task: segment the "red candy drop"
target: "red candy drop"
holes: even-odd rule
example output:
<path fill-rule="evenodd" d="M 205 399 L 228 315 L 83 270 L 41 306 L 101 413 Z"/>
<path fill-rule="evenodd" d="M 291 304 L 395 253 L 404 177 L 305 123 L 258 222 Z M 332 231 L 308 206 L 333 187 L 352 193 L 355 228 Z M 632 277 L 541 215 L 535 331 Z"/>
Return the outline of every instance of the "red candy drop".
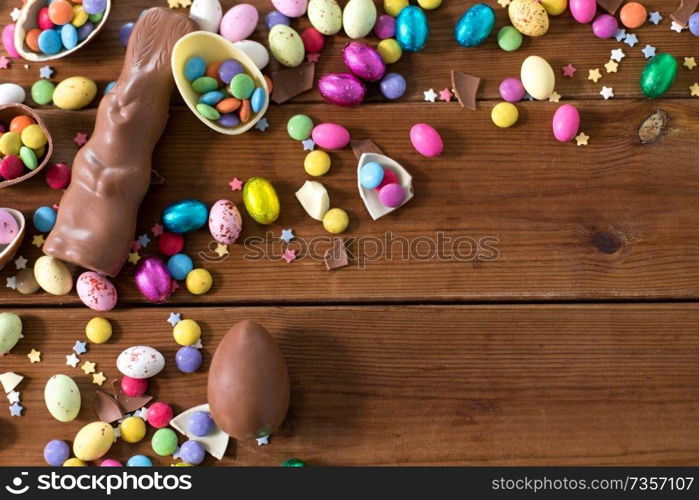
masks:
<path fill-rule="evenodd" d="M 325 36 L 316 29 L 312 27 L 309 27 L 302 31 L 301 36 L 306 53 L 313 54 L 318 53 L 322 51 L 325 45 Z"/>
<path fill-rule="evenodd" d="M 167 232 L 163 232 L 158 238 L 157 243 L 161 253 L 166 256 L 171 256 L 181 252 L 184 246 L 184 237 L 181 235 Z"/>
<path fill-rule="evenodd" d="M 167 426 L 173 417 L 173 409 L 167 403 L 161 402 L 157 402 L 148 407 L 147 420 L 149 424 L 155 428 L 162 428 Z"/>
<path fill-rule="evenodd" d="M 47 184 L 53 189 L 64 189 L 69 185 L 71 178 L 71 170 L 66 163 L 57 163 L 49 165 L 46 169 L 45 178 Z"/>
<path fill-rule="evenodd" d="M 143 395 L 146 393 L 148 386 L 148 379 L 138 379 L 126 376 L 123 376 L 120 383 L 122 392 L 130 397 L 138 397 Z"/>

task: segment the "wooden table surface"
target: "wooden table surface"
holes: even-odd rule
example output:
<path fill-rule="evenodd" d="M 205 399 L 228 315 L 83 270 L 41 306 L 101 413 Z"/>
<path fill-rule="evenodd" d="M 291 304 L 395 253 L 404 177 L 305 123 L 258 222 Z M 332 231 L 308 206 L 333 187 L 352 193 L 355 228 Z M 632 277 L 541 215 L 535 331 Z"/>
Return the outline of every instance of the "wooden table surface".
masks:
<path fill-rule="evenodd" d="M 133 285 L 133 265 L 127 264 L 115 282 L 120 296 L 118 309 L 104 315 L 116 325 L 114 338 L 82 355 L 110 377 L 119 376 L 113 360 L 124 347 L 145 343 L 161 350 L 169 363 L 152 385 L 152 394 L 181 411 L 206 401 L 206 371 L 218 341 L 232 324 L 247 317 L 262 322 L 279 341 L 289 365 L 292 387 L 291 408 L 283 428 L 264 448 L 252 443 L 231 443 L 222 465 L 274 465 L 295 456 L 313 465 L 418 464 L 639 464 L 699 464 L 699 163 L 696 158 L 699 129 L 699 99 L 691 98 L 688 87 L 699 78 L 699 70 L 680 67 L 675 85 L 664 100 L 649 101 L 642 97 L 637 83 L 645 61 L 641 49 L 648 43 L 679 58 L 699 55 L 699 43 L 689 32 L 671 32 L 669 14 L 676 9 L 676 0 L 653 0 L 646 6 L 663 14 L 663 22 L 633 30 L 640 42 L 632 48 L 618 41 L 595 39 L 589 26 L 576 23 L 568 12 L 553 19 L 547 36 L 526 40 L 519 52 L 505 53 L 497 47 L 494 34 L 478 49 L 459 48 L 451 35 L 456 20 L 471 3 L 446 0 L 440 9 L 427 13 L 432 33 L 424 51 L 405 56 L 390 69 L 406 76 L 409 92 L 398 102 L 387 103 L 373 90 L 367 103 L 351 111 L 324 103 L 315 90 L 268 111 L 269 129 L 230 138 L 203 127 L 174 92 L 168 126 L 154 154 L 153 165 L 166 183 L 152 186 L 141 208 L 137 235 L 149 233 L 167 203 L 193 196 L 209 204 L 227 197 L 242 207 L 241 193 L 228 189 L 231 178 L 267 177 L 277 188 L 283 208 L 278 222 L 263 228 L 244 214 L 244 233 L 225 259 L 212 254 L 207 230 L 188 235 L 185 251 L 215 276 L 213 290 L 196 298 L 182 288 L 162 307 L 146 303 Z M 0 363 L 0 370 L 21 373 L 23 418 L 0 411 L 0 464 L 40 465 L 44 443 L 55 438 L 70 440 L 81 426 L 97 418 L 88 403 L 96 386 L 80 369 L 65 366 L 65 357 L 94 313 L 82 305 L 74 292 L 66 296 L 23 295 L 3 286 L 16 271 L 12 263 L 0 272 L 0 309 L 21 315 L 26 336 Z M 355 139 L 371 139 L 414 175 L 415 199 L 391 215 L 372 222 L 356 191 L 356 161 L 350 149 L 331 153 L 333 168 L 322 179 L 334 205 L 349 211 L 351 251 L 359 259 L 347 268 L 329 273 L 318 259 L 329 245 L 322 225 L 306 216 L 293 194 L 305 180 L 303 147 L 286 135 L 287 118 L 298 113 L 344 125 Z M 521 102 L 519 123 L 511 129 L 498 130 L 489 119 L 502 79 L 518 75 L 522 60 L 533 53 L 547 58 L 555 70 L 561 102 L 578 105 L 589 146 L 555 142 L 550 125 L 557 103 Z M 75 74 L 94 78 L 101 90 L 119 75 L 124 51 L 118 40 L 118 28 L 146 8 L 166 1 L 118 0 L 103 32 L 81 51 L 53 64 L 56 82 Z M 182 375 L 174 368 L 175 343 L 166 319 L 173 310 L 202 324 L 204 363 L 198 374 Z M 58 425 L 43 405 L 44 381 L 55 373 L 66 373 L 79 382 L 85 403 L 76 421 Z M 77 132 L 91 133 L 96 110 L 62 111 L 50 106 L 41 109 L 57 144 L 54 160 L 70 162 L 77 149 L 72 139 Z M 424 103 L 422 91 L 449 87 L 452 68 L 483 78 L 477 111 L 464 110 L 454 102 Z M 28 218 L 38 206 L 58 203 L 62 192 L 49 189 L 40 175 L 29 181 L 0 191 L 0 206 L 19 208 Z M 445 153 L 435 160 L 419 156 L 409 143 L 408 131 L 416 121 L 435 125 L 445 140 Z M 637 133 L 640 122 L 657 108 L 670 115 L 669 128 L 653 144 L 641 145 Z M 42 64 L 13 60 L 9 70 L 0 70 L 0 82 L 15 81 L 29 90 Z M 315 75 L 342 70 L 340 51 L 347 38 L 339 35 L 328 40 Z M 294 228 L 301 257 L 289 265 L 281 259 L 279 236 L 283 228 Z M 118 441 L 108 456 L 122 461 L 137 452 L 153 456 L 148 439 L 135 446 Z M 267 257 L 253 260 L 241 241 L 258 236 L 268 242 Z M 19 253 L 33 263 L 42 253 L 31 243 L 36 231 L 31 227 Z M 621 46 L 626 54 L 615 75 L 604 72 L 610 51 Z M 33 348 L 43 351 L 43 362 L 31 365 L 25 355 Z M 490 1 L 497 13 L 496 30 L 507 22 L 506 10 Z M 6 20 L 19 0 L 0 4 L 0 19 Z M 588 69 L 600 68 L 604 76 L 597 85 L 587 79 Z M 603 84 L 614 88 L 615 98 L 605 102 L 599 94 Z M 563 78 L 561 68 L 571 62 L 578 70 L 573 78 Z M 252 0 L 264 17 L 272 3 Z M 253 38 L 263 41 L 267 32 L 262 21 Z M 157 255 L 154 242 L 140 254 Z"/>

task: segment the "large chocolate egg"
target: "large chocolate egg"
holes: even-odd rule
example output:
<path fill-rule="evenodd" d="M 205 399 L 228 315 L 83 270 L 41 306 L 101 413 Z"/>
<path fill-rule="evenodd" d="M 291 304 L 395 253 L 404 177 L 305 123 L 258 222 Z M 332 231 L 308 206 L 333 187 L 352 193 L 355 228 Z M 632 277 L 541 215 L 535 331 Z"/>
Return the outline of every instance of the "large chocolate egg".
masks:
<path fill-rule="evenodd" d="M 327 74 L 321 77 L 318 82 L 318 88 L 321 95 L 324 99 L 334 104 L 341 106 L 357 106 L 362 102 L 366 94 L 366 88 L 362 82 L 351 73 L 334 73 L 332 74 Z"/>
<path fill-rule="evenodd" d="M 290 395 L 289 376 L 284 358 L 275 340 L 264 327 L 253 321 L 239 322 L 229 330 L 219 344 L 211 362 L 208 379 L 208 400 L 214 421 L 224 431 L 238 440 L 259 438 L 269 435 L 280 426 L 287 413 Z"/>

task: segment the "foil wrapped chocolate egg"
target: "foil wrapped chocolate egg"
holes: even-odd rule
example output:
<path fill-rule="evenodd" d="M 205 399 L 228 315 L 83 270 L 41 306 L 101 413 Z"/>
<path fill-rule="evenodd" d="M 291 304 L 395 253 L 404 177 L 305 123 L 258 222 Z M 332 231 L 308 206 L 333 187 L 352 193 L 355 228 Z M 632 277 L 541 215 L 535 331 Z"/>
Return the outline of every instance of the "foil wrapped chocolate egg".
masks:
<path fill-rule="evenodd" d="M 416 52 L 421 50 L 424 46 L 427 40 L 429 33 L 429 28 L 426 17 L 423 10 L 416 6 L 407 6 L 400 11 L 396 20 L 395 31 L 395 37 L 402 50 L 408 52 Z"/>
<path fill-rule="evenodd" d="M 246 181 L 243 191 L 243 200 L 247 211 L 251 218 L 257 222 L 265 225 L 270 224 L 276 220 L 280 213 L 280 205 L 278 196 L 272 184 L 267 180 L 261 177 L 253 177 Z"/>
<path fill-rule="evenodd" d="M 678 66 L 676 59 L 670 53 L 663 53 L 655 56 L 648 61 L 642 73 L 640 80 L 640 87 L 645 96 L 649 98 L 658 98 L 665 94 L 673 84 L 676 78 Z"/>
<path fill-rule="evenodd" d="M 356 77 L 350 73 L 335 73 L 322 76 L 318 82 L 319 92 L 323 98 L 332 103 L 341 106 L 355 106 L 360 104 L 363 100 L 366 94 L 366 88 L 362 82 Z"/>
<path fill-rule="evenodd" d="M 172 204 L 165 208 L 162 215 L 162 221 L 167 231 L 179 234 L 188 233 L 196 230 L 202 227 L 207 223 L 209 212 L 205 204 L 198 200 L 192 199 L 186 199 Z"/>
<path fill-rule="evenodd" d="M 134 277 L 137 288 L 145 298 L 152 302 L 157 303 L 163 302 L 168 299 L 172 292 L 172 279 L 164 262 L 156 257 L 150 256 L 139 259 Z"/>
<path fill-rule="evenodd" d="M 454 34 L 456 40 L 462 47 L 475 47 L 481 44 L 490 34 L 493 28 L 495 21 L 495 14 L 492 8 L 488 4 L 480 3 L 469 8 L 461 17 L 458 21 L 455 27 Z"/>
<path fill-rule="evenodd" d="M 253 439 L 267 436 L 272 433 L 281 425 L 288 411 L 290 392 L 289 376 L 284 358 L 275 340 L 264 327 L 253 321 L 248 320 L 236 324 L 228 331 L 219 344 L 212 359 L 209 371 L 207 392 L 211 415 L 219 428 L 236 439 Z"/>
<path fill-rule="evenodd" d="M 343 60 L 348 69 L 356 76 L 366 81 L 371 82 L 379 80 L 384 76 L 386 66 L 381 56 L 377 50 L 365 43 L 356 41 L 347 44 L 343 51 Z"/>

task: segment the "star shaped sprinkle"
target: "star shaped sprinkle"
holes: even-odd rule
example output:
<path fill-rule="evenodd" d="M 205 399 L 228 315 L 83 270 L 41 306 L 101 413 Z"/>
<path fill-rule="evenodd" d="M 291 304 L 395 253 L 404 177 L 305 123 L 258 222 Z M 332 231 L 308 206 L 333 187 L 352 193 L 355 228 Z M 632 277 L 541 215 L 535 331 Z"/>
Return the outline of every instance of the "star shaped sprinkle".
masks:
<path fill-rule="evenodd" d="M 268 436 L 264 436 L 256 439 L 258 446 L 263 446 L 268 444 L 269 442 L 269 438 Z"/>
<path fill-rule="evenodd" d="M 154 236 L 157 237 L 161 236 L 163 233 L 163 226 L 159 223 L 157 223 L 152 226 L 151 231 Z"/>
<path fill-rule="evenodd" d="M 588 80 L 590 80 L 596 83 L 602 78 L 601 71 L 597 68 L 589 70 L 588 75 Z"/>
<path fill-rule="evenodd" d="M 506 8 L 511 2 L 511 0 L 497 0 L 497 3 L 502 6 L 500 7 Z"/>
<path fill-rule="evenodd" d="M 603 86 L 601 92 L 600 90 L 600 95 L 606 100 L 607 100 L 612 97 L 614 97 L 613 89 L 614 88 L 610 87 Z"/>
<path fill-rule="evenodd" d="M 148 410 L 147 408 L 143 407 L 139 410 L 136 410 L 133 414 L 133 416 L 139 417 L 143 419 L 143 420 L 147 420 Z"/>
<path fill-rule="evenodd" d="M 228 245 L 218 243 L 216 249 L 213 251 L 220 257 L 224 257 L 224 256 L 229 254 Z"/>
<path fill-rule="evenodd" d="M 699 97 L 699 82 L 695 82 L 694 84 L 689 87 L 690 91 L 690 96 L 694 96 Z"/>
<path fill-rule="evenodd" d="M 13 22 L 17 22 L 19 18 L 21 15 L 21 11 L 19 8 L 15 7 L 11 12 L 10 15 Z"/>
<path fill-rule="evenodd" d="M 562 68 L 563 74 L 564 77 L 568 77 L 572 78 L 576 72 L 576 68 L 570 63 Z"/>
<path fill-rule="evenodd" d="M 12 417 L 20 417 L 23 410 L 23 407 L 18 403 L 14 403 L 9 407 L 10 413 Z"/>
<path fill-rule="evenodd" d="M 131 252 L 138 252 L 141 248 L 141 243 L 137 240 L 136 240 L 132 242 L 131 248 Z"/>
<path fill-rule="evenodd" d="M 423 92 L 424 98 L 424 100 L 430 102 L 434 103 L 436 101 L 437 95 L 432 87 L 428 90 Z"/>
<path fill-rule="evenodd" d="M 443 88 L 439 93 L 439 99 L 445 102 L 450 102 L 453 96 L 453 93 L 447 88 Z"/>
<path fill-rule="evenodd" d="M 293 232 L 293 229 L 289 228 L 290 229 L 282 229 L 280 240 L 285 241 L 283 242 L 288 243 L 295 238 L 295 236 Z"/>
<path fill-rule="evenodd" d="M 624 40 L 624 43 L 631 47 L 633 47 L 638 43 L 638 39 L 636 35 L 631 33 L 627 34 Z"/>
<path fill-rule="evenodd" d="M 66 355 L 66 365 L 70 366 L 74 369 L 78 364 L 80 360 L 79 359 L 74 352 L 69 355 Z"/>
<path fill-rule="evenodd" d="M 626 35 L 625 29 L 621 28 L 622 29 L 617 29 L 616 33 L 615 31 L 614 37 L 617 41 L 621 41 L 625 39 Z"/>
<path fill-rule="evenodd" d="M 54 72 L 53 68 L 51 66 L 45 65 L 46 66 L 42 66 L 39 70 L 40 78 L 45 79 L 49 79 L 53 76 Z"/>
<path fill-rule="evenodd" d="M 610 59 L 619 62 L 625 57 L 625 53 L 624 53 L 622 48 L 612 49 Z"/>
<path fill-rule="evenodd" d="M 192 343 L 192 347 L 196 349 L 202 349 L 203 347 L 202 343 L 201 342 L 201 338 L 199 338 L 193 345 Z"/>
<path fill-rule="evenodd" d="M 608 73 L 613 73 L 617 72 L 618 67 L 618 63 L 612 60 L 610 60 L 604 65 L 607 72 Z"/>
<path fill-rule="evenodd" d="M 27 355 L 31 363 L 36 363 L 41 362 L 41 352 L 36 350 L 32 348 L 30 352 Z"/>
<path fill-rule="evenodd" d="M 181 321 L 181 314 L 179 313 L 171 312 L 169 315 L 168 319 L 166 321 L 173 327 L 178 323 Z"/>
<path fill-rule="evenodd" d="M 286 249 L 283 254 L 282 258 L 289 264 L 296 259 L 296 251 L 292 249 Z"/>
<path fill-rule="evenodd" d="M 78 147 L 81 147 L 86 144 L 87 140 L 87 134 L 80 132 L 78 132 L 73 140 Z"/>
<path fill-rule="evenodd" d="M 559 94 L 554 90 L 549 97 L 548 102 L 558 103 L 561 97 L 561 95 Z"/>
<path fill-rule="evenodd" d="M 136 252 L 130 252 L 128 255 L 128 262 L 135 265 L 135 263 L 136 265 L 141 258 L 141 256 Z"/>
<path fill-rule="evenodd" d="M 676 32 L 679 33 L 683 30 L 683 26 L 678 23 L 674 21 L 672 21 L 671 26 L 671 30 Z"/>
<path fill-rule="evenodd" d="M 73 350 L 76 354 L 80 355 L 85 353 L 86 351 L 87 353 L 87 343 L 83 341 L 77 340 L 74 346 L 73 345 Z"/>
<path fill-rule="evenodd" d="M 304 151 L 313 151 L 315 147 L 315 142 L 310 138 L 303 141 L 302 142 L 303 147 Z"/>
<path fill-rule="evenodd" d="M 92 378 L 92 382 L 97 385 L 102 386 L 102 384 L 106 381 L 106 377 L 104 376 L 103 372 L 98 372 L 93 374 Z"/>
<path fill-rule="evenodd" d="M 587 146 L 588 144 L 589 136 L 584 133 L 585 132 L 580 132 L 580 134 L 575 137 L 576 142 L 577 146 Z"/>
<path fill-rule="evenodd" d="M 263 132 L 266 131 L 269 126 L 267 119 L 263 117 L 255 124 L 254 128 L 258 130 Z"/>
<path fill-rule="evenodd" d="M 657 11 L 654 11 L 649 13 L 649 20 L 652 24 L 657 25 L 658 25 L 663 18 L 661 14 Z"/>
<path fill-rule="evenodd" d="M 306 55 L 306 58 L 309 63 L 317 63 L 319 59 L 320 55 L 319 53 L 310 53 Z"/>
<path fill-rule="evenodd" d="M 646 59 L 649 59 L 655 56 L 656 50 L 655 46 L 649 45 L 647 44 L 642 51 L 643 54 Z"/>
<path fill-rule="evenodd" d="M 25 269 L 27 264 L 28 260 L 22 256 L 20 256 L 14 261 L 17 270 Z"/>
<path fill-rule="evenodd" d="M 694 57 L 684 57 L 683 67 L 684 65 L 688 70 L 692 70 L 693 68 L 697 66 L 697 64 Z"/>
<path fill-rule="evenodd" d="M 236 177 L 229 182 L 229 186 L 232 191 L 239 191 L 242 189 L 243 183 L 241 180 Z"/>
<path fill-rule="evenodd" d="M 192 2 L 192 0 L 179 0 L 179 6 L 182 8 L 186 8 L 191 6 Z"/>
<path fill-rule="evenodd" d="M 0 56 L 0 69 L 8 69 L 10 62 L 10 61 L 7 57 L 3 56 Z"/>
<path fill-rule="evenodd" d="M 7 398 L 10 404 L 17 403 L 19 403 L 20 399 L 20 392 L 13 390 L 7 394 Z"/>
<path fill-rule="evenodd" d="M 178 8 L 179 4 L 179 0 L 167 0 L 168 5 L 170 9 Z"/>
<path fill-rule="evenodd" d="M 44 244 L 45 240 L 42 234 L 37 234 L 39 235 L 34 235 L 32 239 L 32 244 L 37 247 L 39 248 Z"/>
<path fill-rule="evenodd" d="M 16 289 L 16 276 L 6 277 L 6 286 L 7 288 Z"/>
<path fill-rule="evenodd" d="M 82 365 L 81 368 L 86 375 L 90 374 L 95 372 L 95 363 L 89 361 L 85 361 Z"/>
<path fill-rule="evenodd" d="M 142 234 L 144 235 L 139 236 L 138 241 L 142 248 L 146 248 L 150 242 L 151 241 L 147 234 Z"/>

